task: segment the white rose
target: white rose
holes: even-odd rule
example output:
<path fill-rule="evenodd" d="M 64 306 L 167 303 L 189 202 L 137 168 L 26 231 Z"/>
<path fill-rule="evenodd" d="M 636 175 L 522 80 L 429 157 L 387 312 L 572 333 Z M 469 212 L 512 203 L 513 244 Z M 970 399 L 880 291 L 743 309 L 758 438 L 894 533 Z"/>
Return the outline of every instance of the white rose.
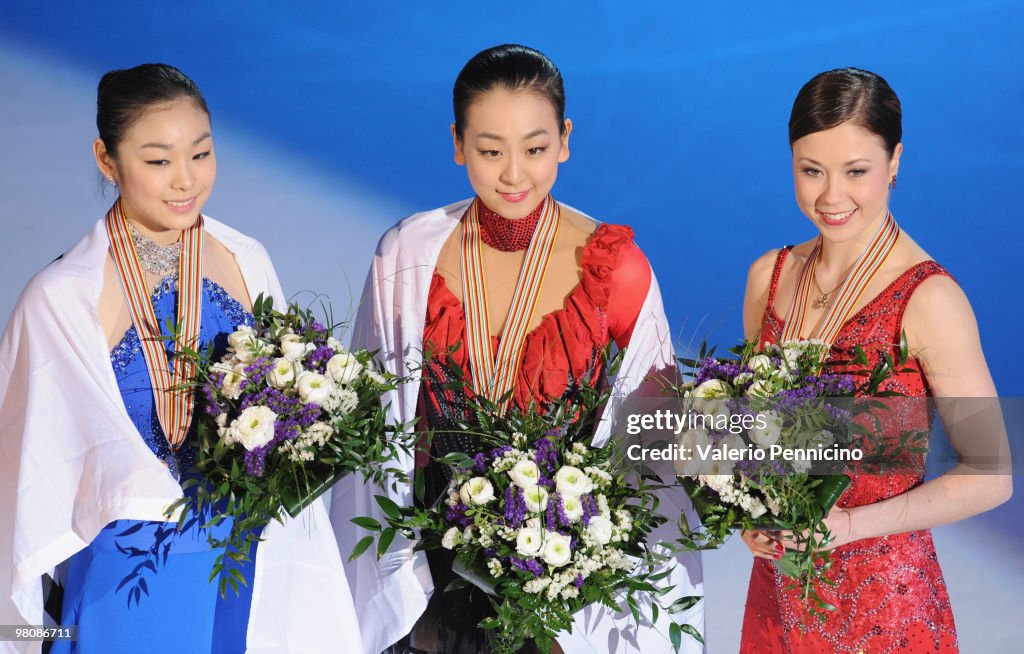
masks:
<path fill-rule="evenodd" d="M 326 370 L 329 377 L 336 383 L 340 385 L 346 385 L 351 383 L 356 380 L 364 368 L 353 354 L 347 352 L 343 352 L 335 355 L 328 361 Z"/>
<path fill-rule="evenodd" d="M 334 385 L 329 379 L 322 375 L 310 371 L 306 371 L 299 375 L 296 382 L 300 397 L 303 403 L 323 404 L 335 389 Z"/>
<path fill-rule="evenodd" d="M 312 343 L 308 344 L 303 342 L 301 336 L 291 333 L 283 335 L 280 339 L 280 349 L 284 358 L 294 361 L 301 361 L 314 347 Z"/>
<path fill-rule="evenodd" d="M 705 451 L 711 446 L 712 442 L 710 437 L 704 429 L 691 429 L 682 433 L 678 439 L 681 450 L 686 453 L 685 458 L 681 457 L 674 460 L 674 466 L 677 474 L 681 476 L 693 476 L 701 474 L 703 463 L 700 452 Z"/>
<path fill-rule="evenodd" d="M 728 397 L 732 390 L 731 385 L 723 380 L 715 379 L 708 379 L 692 390 L 692 397 L 701 398 L 715 398 Z"/>
<path fill-rule="evenodd" d="M 769 384 L 766 380 L 758 379 L 748 388 L 746 394 L 752 397 L 760 397 L 764 398 L 768 397 L 771 393 Z"/>
<path fill-rule="evenodd" d="M 574 523 L 581 519 L 583 512 L 583 506 L 578 496 L 568 495 L 561 495 L 564 514 L 570 523 Z"/>
<path fill-rule="evenodd" d="M 250 344 L 256 341 L 256 334 L 252 327 L 242 325 L 237 328 L 236 331 L 228 336 L 228 344 L 231 349 L 236 352 L 247 350 Z"/>
<path fill-rule="evenodd" d="M 543 560 L 549 565 L 555 567 L 559 567 L 568 563 L 572 556 L 571 542 L 569 537 L 563 535 L 556 532 L 548 532 L 546 541 L 543 552 Z"/>
<path fill-rule="evenodd" d="M 748 367 L 756 374 L 760 376 L 766 376 L 772 371 L 772 363 L 770 357 L 763 354 L 759 354 L 750 358 L 747 363 Z"/>
<path fill-rule="evenodd" d="M 508 473 L 513 483 L 523 488 L 537 485 L 540 473 L 538 466 L 534 461 L 527 459 L 523 459 L 516 463 Z"/>
<path fill-rule="evenodd" d="M 811 461 L 807 459 L 803 458 L 801 459 L 795 459 L 791 461 L 793 470 L 798 474 L 802 473 L 806 473 L 810 470 L 811 466 Z"/>
<path fill-rule="evenodd" d="M 729 433 L 724 436 L 720 441 L 717 448 L 721 450 L 728 456 L 730 452 L 737 452 L 735 456 L 739 456 L 738 452 L 740 452 L 746 449 L 746 445 L 741 435 Z"/>
<path fill-rule="evenodd" d="M 591 516 L 586 532 L 590 540 L 600 545 L 605 545 L 610 542 L 613 529 L 613 525 L 610 519 L 600 515 Z"/>
<path fill-rule="evenodd" d="M 450 550 L 454 549 L 459 544 L 462 542 L 462 531 L 457 527 L 452 527 L 443 535 L 441 544 L 443 548 Z"/>
<path fill-rule="evenodd" d="M 821 443 L 823 447 L 830 447 L 834 444 L 835 440 L 834 435 L 830 432 L 826 430 L 821 430 L 818 435 L 814 438 L 814 442 Z"/>
<path fill-rule="evenodd" d="M 540 552 L 543 545 L 543 537 L 540 529 L 533 527 L 526 527 L 519 530 L 516 540 L 516 549 L 518 553 L 524 556 L 535 556 Z"/>
<path fill-rule="evenodd" d="M 269 373 L 267 379 L 269 384 L 275 388 L 279 389 L 283 389 L 292 385 L 296 378 L 297 374 L 301 372 L 301 366 L 293 360 L 283 357 L 275 360 L 275 364 Z"/>
<path fill-rule="evenodd" d="M 245 366 L 242 364 L 237 364 L 226 372 L 221 385 L 221 390 L 226 397 L 230 399 L 238 399 L 241 394 L 241 385 L 245 378 Z"/>
<path fill-rule="evenodd" d="M 232 422 L 230 429 L 233 442 L 241 443 L 246 449 L 251 451 L 266 444 L 274 438 L 274 431 L 277 414 L 266 406 L 253 406 L 244 410 L 236 420 Z"/>
<path fill-rule="evenodd" d="M 759 414 L 759 416 L 764 422 L 764 428 L 756 426 L 750 429 L 748 433 L 752 442 L 762 448 L 766 449 L 777 443 L 781 434 L 782 424 L 782 420 L 778 413 L 770 411 Z"/>
<path fill-rule="evenodd" d="M 524 497 L 524 501 L 530 511 L 537 513 L 545 510 L 548 502 L 548 493 L 546 489 L 538 485 L 534 485 L 523 489 Z"/>
<path fill-rule="evenodd" d="M 563 466 L 555 474 L 554 479 L 556 486 L 556 490 L 563 495 L 579 496 L 590 492 L 593 488 L 593 482 L 583 471 L 578 468 L 571 466 Z"/>
<path fill-rule="evenodd" d="M 460 489 L 460 496 L 463 502 L 467 505 L 484 505 L 491 501 L 495 498 L 493 487 L 489 480 L 483 477 L 475 477 L 464 483 Z"/>

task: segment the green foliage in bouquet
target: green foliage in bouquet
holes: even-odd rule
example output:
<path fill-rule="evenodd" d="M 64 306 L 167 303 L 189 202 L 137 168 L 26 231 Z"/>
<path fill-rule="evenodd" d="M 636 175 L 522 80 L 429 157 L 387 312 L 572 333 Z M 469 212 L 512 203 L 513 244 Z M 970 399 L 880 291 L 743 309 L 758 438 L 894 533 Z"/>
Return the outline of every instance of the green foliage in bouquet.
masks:
<path fill-rule="evenodd" d="M 167 515 L 179 514 L 179 526 L 185 526 L 191 517 L 200 516 L 212 547 L 223 550 L 211 571 L 211 581 L 219 576 L 221 595 L 247 583 L 237 566 L 248 559 L 250 549 L 271 519 L 283 522 L 285 513 L 294 517 L 345 475 L 358 472 L 379 485 L 387 478 L 400 482 L 405 478 L 395 462 L 400 451 L 409 454 L 413 447 L 411 430 L 388 421 L 388 404 L 381 399 L 402 381 L 380 369 L 371 351 L 348 351 L 337 337 L 345 325 L 333 323 L 325 306 L 326 324 L 319 322 L 312 311 L 291 303 L 283 313 L 274 309 L 272 299 L 260 296 L 253 305 L 254 325 L 241 327 L 228 337 L 229 353 L 213 362 L 212 347 L 203 352 L 186 351 L 181 354 L 197 360 L 195 383 L 199 405 L 196 439 L 187 446 L 196 448 L 195 467 L 182 478 L 183 497 L 168 508 Z M 233 521 L 227 537 L 215 537 L 215 528 L 230 517 Z"/>
<path fill-rule="evenodd" d="M 702 344 L 697 358 L 679 358 L 685 383 L 670 388 L 688 411 L 759 416 L 765 426 L 743 430 L 690 430 L 679 441 L 695 450 L 702 443 L 714 450 L 795 452 L 826 448 L 855 450 L 862 455 L 855 464 L 859 473 L 879 474 L 902 471 L 907 454 L 917 455 L 927 451 L 927 431 L 907 431 L 895 439 L 879 437 L 892 403 L 885 401 L 900 394 L 883 388 L 888 380 L 907 369 L 908 353 L 905 337 L 895 353 L 882 352 L 873 366 L 863 348 L 855 347 L 850 361 L 832 361 L 827 371 L 823 366 L 828 347 L 819 341 L 807 340 L 767 346 L 762 353 L 749 341 L 728 350 L 736 357 L 720 358 Z M 818 462 L 812 472 L 810 464 L 800 459 L 747 457 L 729 462 L 690 461 L 677 467 L 680 482 L 690 497 L 702 524 L 697 529 L 688 524 L 685 514 L 681 517 L 679 547 L 694 550 L 718 548 L 735 530 L 791 531 L 795 545 L 776 564 L 800 591 L 809 614 L 823 619 L 834 607 L 819 597 L 818 584 L 833 585 L 826 574 L 832 566 L 826 550 L 832 537 L 823 521 L 850 484 L 846 459 Z"/>
<path fill-rule="evenodd" d="M 377 554 L 382 556 L 397 534 L 417 540 L 416 550 L 444 548 L 455 553 L 454 571 L 460 576 L 445 591 L 474 584 L 488 595 L 494 614 L 479 625 L 496 633 L 494 652 L 512 654 L 531 639 L 543 653 L 549 653 L 558 632 L 572 630 L 574 613 L 595 602 L 617 611 L 628 609 L 638 624 L 647 607 L 651 621 L 683 612 L 697 603 L 701 597 L 682 597 L 665 606 L 660 602 L 673 588 L 665 585 L 667 556 L 648 542 L 652 530 L 664 522 L 655 492 L 665 487 L 659 479 L 629 469 L 624 453 L 613 437 L 601 448 L 590 447 L 599 413 L 611 393 L 579 379 L 566 399 L 556 400 L 544 408 L 510 409 L 503 414 L 496 403 L 478 397 L 469 401 L 469 415 L 457 430 L 477 437 L 476 452 L 454 452 L 437 460 L 451 468 L 452 480 L 446 493 L 426 508 L 400 507 L 385 496 L 376 496 L 386 523 L 367 517 L 353 519 L 356 524 L 378 535 Z M 678 652 L 684 633 L 703 641 L 692 625 L 670 622 L 670 639 Z M 351 555 L 356 558 L 371 546 L 374 535 L 363 537 Z M 452 361 L 448 362 L 457 385 L 465 382 Z M 422 506 L 425 493 L 420 475 L 415 492 Z M 621 359 L 617 357 L 608 364 L 613 375 Z"/>

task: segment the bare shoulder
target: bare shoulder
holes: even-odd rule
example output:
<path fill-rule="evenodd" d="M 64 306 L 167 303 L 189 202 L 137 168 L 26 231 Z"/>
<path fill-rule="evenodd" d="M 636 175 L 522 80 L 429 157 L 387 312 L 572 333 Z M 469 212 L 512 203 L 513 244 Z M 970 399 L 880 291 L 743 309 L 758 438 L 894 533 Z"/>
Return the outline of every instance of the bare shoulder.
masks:
<path fill-rule="evenodd" d="M 955 319 L 959 316 L 970 315 L 973 321 L 973 313 L 966 295 L 958 283 L 950 276 L 943 274 L 933 274 L 922 281 L 914 291 L 908 302 L 905 322 L 921 322 L 927 324 L 941 324 L 946 320 Z"/>
<path fill-rule="evenodd" d="M 601 223 L 594 219 L 568 207 L 561 205 L 562 230 L 575 241 L 586 241 L 597 230 Z"/>

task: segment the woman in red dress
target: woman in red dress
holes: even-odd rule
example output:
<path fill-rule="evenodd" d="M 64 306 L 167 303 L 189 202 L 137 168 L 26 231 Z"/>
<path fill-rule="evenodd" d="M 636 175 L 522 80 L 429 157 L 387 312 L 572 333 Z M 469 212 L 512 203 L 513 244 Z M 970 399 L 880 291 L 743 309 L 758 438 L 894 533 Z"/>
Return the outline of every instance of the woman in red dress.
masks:
<path fill-rule="evenodd" d="M 412 373 L 419 381 L 402 385 L 391 403 L 392 414 L 403 422 L 416 417 L 432 434 L 432 455 L 478 452 L 481 445 L 457 426 L 468 418 L 468 400 L 474 392 L 495 399 L 504 395 L 500 380 L 507 377 L 516 407 L 543 407 L 560 398 L 571 399 L 580 382 L 603 383 L 606 373 L 601 353 L 609 345 L 627 349 L 605 414 L 615 416 L 618 401 L 641 392 L 643 379 L 674 368 L 670 335 L 655 277 L 628 226 L 602 224 L 550 197 L 560 164 L 568 159 L 572 122 L 564 117 L 565 99 L 561 74 L 545 55 L 524 46 L 506 45 L 483 50 L 468 62 L 455 81 L 452 132 L 456 163 L 465 167 L 476 198 L 408 217 L 384 235 L 378 247 L 354 338 L 361 345 L 380 351 L 383 364 L 398 375 Z M 352 571 L 363 639 L 368 648 L 389 645 L 412 629 L 410 635 L 389 651 L 472 654 L 489 651 L 488 633 L 476 627 L 490 609 L 487 597 L 477 590 L 444 591 L 453 577 L 450 551 L 429 552 L 429 567 L 404 543 L 397 543 L 379 563 L 363 556 Z M 573 631 L 557 638 L 565 652 L 672 652 L 667 619 L 636 628 L 626 613 L 616 615 L 593 605 L 580 613 Z M 696 552 L 678 556 L 669 581 L 681 595 L 700 595 L 700 561 Z M 366 515 L 375 510 L 365 491 L 351 494 L 342 487 L 333 500 L 335 525 L 345 525 L 345 512 Z M 444 465 L 419 461 L 415 475 L 424 475 L 428 505 L 445 491 L 450 474 Z M 665 515 L 691 508 L 683 493 L 661 499 Z M 699 603 L 688 615 L 675 617 L 702 630 L 703 607 Z M 397 503 L 413 502 L 407 483 L 390 493 Z M 543 268 L 541 284 L 519 283 Z M 608 439 L 610 431 L 603 420 L 594 440 Z M 412 474 L 411 460 L 397 462 Z"/>
<path fill-rule="evenodd" d="M 963 458 L 978 436 L 954 425 L 955 401 L 941 398 L 996 398 L 996 392 L 981 349 L 975 318 L 965 295 L 951 275 L 897 227 L 888 209 L 890 188 L 895 188 L 902 150 L 900 101 L 884 79 L 870 72 L 850 68 L 819 73 L 802 88 L 795 101 L 789 124 L 797 204 L 820 232 L 812 241 L 764 254 L 750 268 L 744 306 L 746 336 L 762 343 L 824 335 L 831 346 L 829 361 L 848 360 L 855 346 L 861 346 L 874 364 L 885 351 L 895 354 L 904 333 L 910 350 L 909 371 L 898 373 L 887 387 L 910 397 L 935 397 L 953 445 Z M 956 652 L 958 644 L 950 602 L 929 529 L 988 510 L 1009 499 L 1013 487 L 1007 474 L 975 474 L 965 459 L 952 471 L 924 483 L 924 455 L 917 455 L 899 475 L 854 474 L 851 486 L 827 517 L 833 568 L 825 574 L 835 585 L 819 585 L 820 597 L 837 608 L 824 621 L 804 620 L 804 603 L 771 563 L 792 543 L 783 532 L 746 531 L 742 538 L 755 556 L 743 625 L 741 652 Z M 890 435 L 911 427 L 928 428 L 928 413 L 919 401 L 915 409 L 884 419 L 882 433 Z M 1009 451 L 1000 420 L 988 442 L 1001 456 Z M 857 279 L 868 280 L 857 297 L 846 291 Z M 882 250 L 875 249 L 884 234 L 890 239 Z M 809 293 L 796 293 L 803 280 Z M 879 256 L 862 257 L 869 250 Z"/>

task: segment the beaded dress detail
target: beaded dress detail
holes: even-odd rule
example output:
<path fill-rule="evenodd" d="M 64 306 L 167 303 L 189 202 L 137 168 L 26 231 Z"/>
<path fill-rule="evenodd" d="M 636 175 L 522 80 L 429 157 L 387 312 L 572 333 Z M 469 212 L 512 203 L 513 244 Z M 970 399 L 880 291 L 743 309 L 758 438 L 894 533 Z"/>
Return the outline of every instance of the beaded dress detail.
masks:
<path fill-rule="evenodd" d="M 741 653 L 821 653 L 958 652 L 957 638 L 949 598 L 929 529 L 910 532 L 856 541 L 832 550 L 833 567 L 826 575 L 836 586 L 819 585 L 820 598 L 838 608 L 822 622 L 812 618 L 803 621 L 804 608 L 796 590 L 786 590 L 788 583 L 770 560 L 754 559 L 744 617 Z M 921 282 L 934 275 L 951 275 L 934 261 L 924 261 L 909 268 L 844 324 L 834 342 L 828 361 L 850 360 L 855 346 L 860 345 L 874 366 L 883 351 L 895 352 L 901 339 L 903 316 L 911 295 Z M 903 493 L 924 482 L 924 454 L 908 455 L 904 474 L 852 475 L 852 483 L 836 506 L 853 507 L 869 504 Z M 922 403 L 912 403 L 913 407 L 882 418 L 882 437 L 891 437 L 910 429 L 929 429 L 931 418 Z M 767 305 L 762 321 L 761 344 L 778 340 L 785 325 L 773 309 L 780 273 L 791 246 L 780 251 L 773 272 Z M 930 396 L 929 385 L 917 359 L 911 359 L 906 366 L 911 370 L 898 373 L 887 382 L 886 388 L 910 397 Z M 843 372 L 842 366 L 832 366 L 830 372 Z"/>

